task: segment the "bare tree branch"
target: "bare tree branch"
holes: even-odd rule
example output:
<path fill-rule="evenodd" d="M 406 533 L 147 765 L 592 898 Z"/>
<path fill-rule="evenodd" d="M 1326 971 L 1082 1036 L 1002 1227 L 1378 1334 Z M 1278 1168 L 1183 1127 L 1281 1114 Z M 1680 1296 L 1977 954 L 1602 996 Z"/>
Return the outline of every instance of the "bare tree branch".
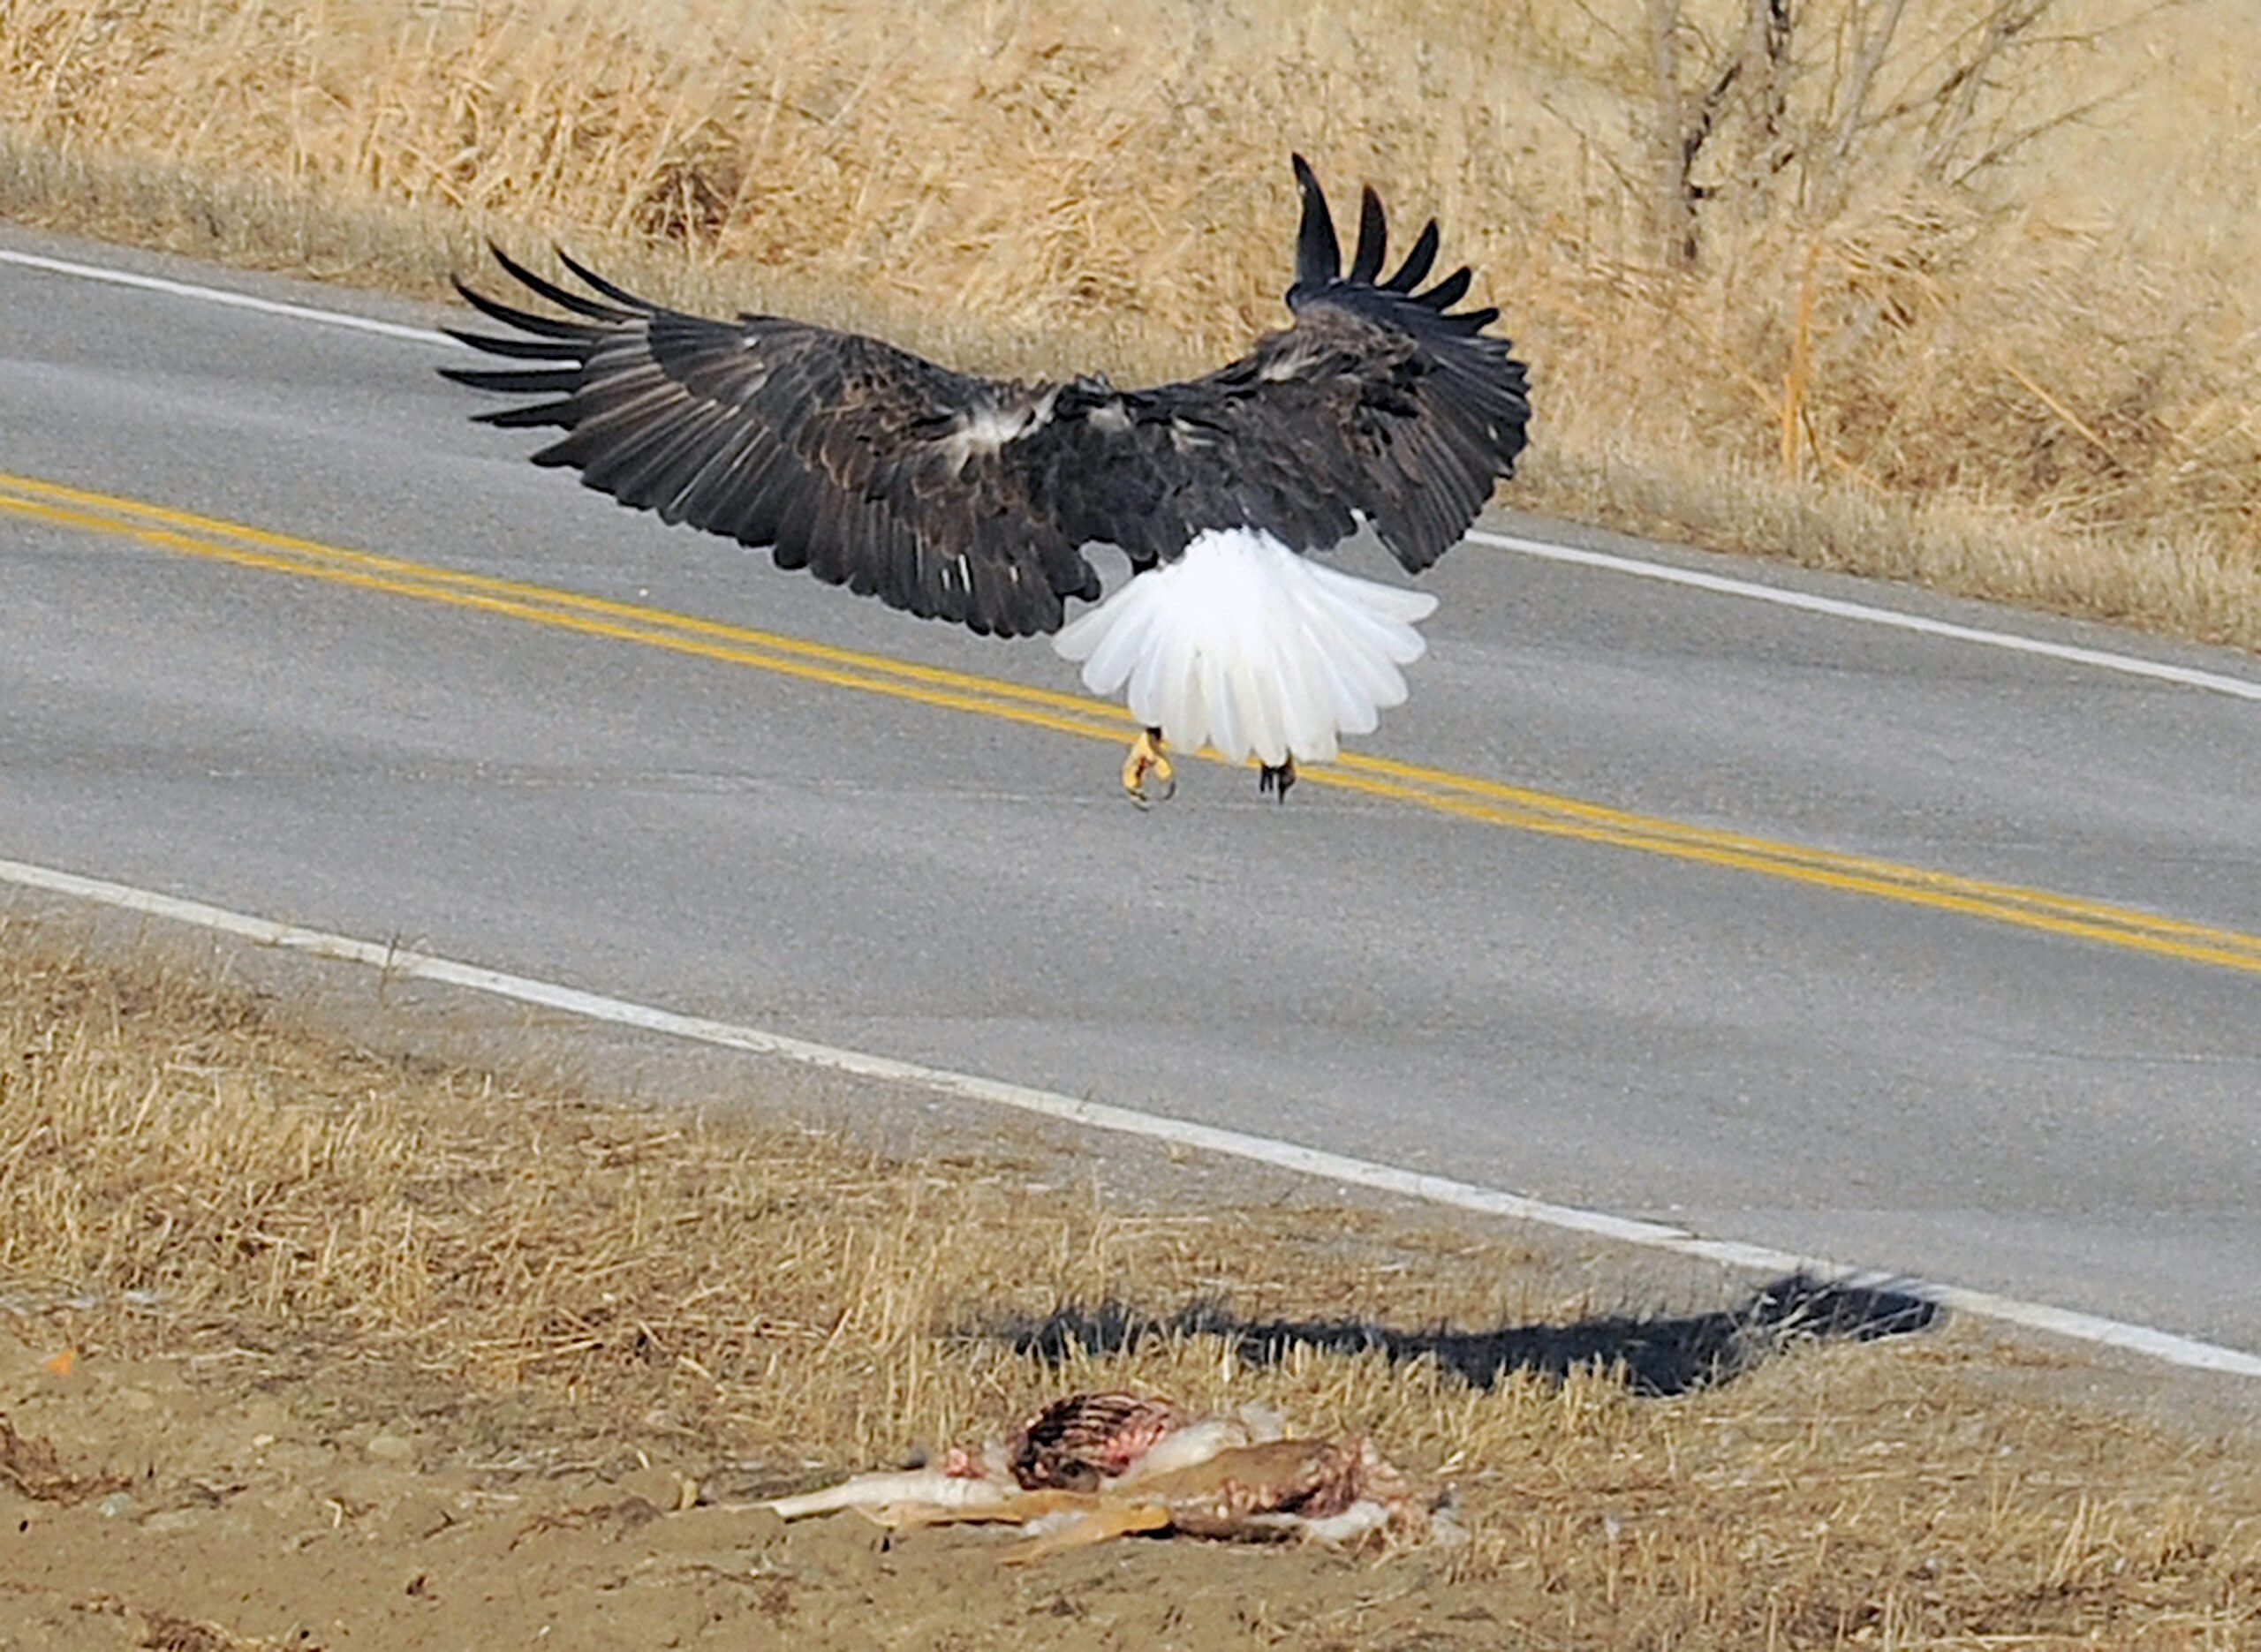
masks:
<path fill-rule="evenodd" d="M 1948 183 L 1960 187 L 1977 174 L 2008 159 L 2016 149 L 2052 131 L 2077 123 L 2095 110 L 2130 95 L 2138 83 L 2130 81 L 2046 118 L 2011 132 L 1948 177 Z"/>
<path fill-rule="evenodd" d="M 1665 262 L 1684 268 L 1694 263 L 1698 253 L 1694 200 L 1686 191 L 1690 155 L 1686 143 L 1679 69 L 1680 0 L 1647 0 L 1646 13 L 1649 29 L 1654 102 L 1652 160 L 1655 174 L 1653 208 Z"/>
<path fill-rule="evenodd" d="M 1827 147 L 1822 185 L 1833 198 L 1841 199 L 1847 189 L 1846 170 L 1855 141 L 1864 124 L 1863 116 L 1877 73 L 1895 35 L 1906 7 L 1906 0 L 1887 0 L 1882 22 L 1872 26 L 1865 36 L 1857 40 L 1852 68 L 1845 87 L 1835 131 Z M 1856 32 L 1861 28 L 1856 11 L 1853 25 Z"/>
<path fill-rule="evenodd" d="M 2019 35 L 2034 26 L 2049 10 L 2054 0 L 1998 0 L 1985 20 L 1978 45 L 1972 57 L 1943 85 L 1930 127 L 1932 140 L 1924 165 L 1932 171 L 1943 170 L 1949 156 L 1957 151 L 1968 133 L 1992 68 Z"/>

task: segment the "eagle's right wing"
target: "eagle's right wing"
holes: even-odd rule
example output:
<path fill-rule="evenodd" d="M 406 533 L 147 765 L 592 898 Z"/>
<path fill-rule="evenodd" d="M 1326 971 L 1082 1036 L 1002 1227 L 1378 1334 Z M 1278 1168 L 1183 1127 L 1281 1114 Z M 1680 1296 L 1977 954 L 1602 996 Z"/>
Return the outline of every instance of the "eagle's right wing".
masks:
<path fill-rule="evenodd" d="M 1079 411 L 1050 444 L 1032 444 L 1030 478 L 1071 532 L 1118 543 L 1138 568 L 1172 559 L 1202 530 L 1258 529 L 1299 553 L 1329 550 L 1367 522 L 1408 571 L 1425 570 L 1459 540 L 1525 446 L 1531 412 L 1526 369 L 1505 338 L 1487 331 L 1499 312 L 1487 306 L 1455 310 L 1473 281 L 1466 267 L 1430 283 L 1441 240 L 1433 219 L 1419 234 L 1399 268 L 1384 276 L 1387 222 L 1373 190 L 1364 191 L 1357 249 L 1346 271 L 1327 201 L 1308 164 L 1293 158 L 1303 201 L 1295 283 L 1287 295 L 1295 325 L 1264 336 L 1239 361 L 1198 378 L 1100 398 L 1086 381 L 1062 388 L 1061 409 Z"/>
<path fill-rule="evenodd" d="M 1247 521 L 1302 552 L 1331 547 L 1363 518 L 1409 572 L 1425 569 L 1458 541 L 1525 447 L 1531 411 L 1526 369 L 1505 338 L 1486 331 L 1500 313 L 1491 306 L 1454 310 L 1473 282 L 1465 266 L 1427 285 L 1441 243 L 1435 221 L 1428 222 L 1397 270 L 1384 276 L 1387 223 L 1374 191 L 1364 190 L 1357 249 L 1346 271 L 1327 201 L 1309 166 L 1297 155 L 1293 163 L 1303 199 L 1296 280 L 1287 297 L 1296 324 L 1261 338 L 1248 356 L 1206 377 L 1153 392 L 1186 425 L 1206 432 L 1225 460 L 1214 480 L 1229 495 L 1206 507 L 1213 524 Z"/>
<path fill-rule="evenodd" d="M 631 506 L 774 551 L 775 561 L 919 615 L 964 623 L 979 632 L 1015 636 L 1057 630 L 1066 597 L 1097 598 L 1100 585 L 1078 543 L 1032 491 L 1030 466 L 1010 446 L 1037 437 L 1052 421 L 1057 388 L 998 382 L 954 372 L 873 338 L 782 318 L 746 315 L 727 322 L 681 313 L 638 298 L 567 259 L 563 261 L 596 296 L 567 290 L 495 251 L 498 262 L 523 285 L 567 313 L 563 318 L 520 310 L 457 283 L 465 299 L 512 331 L 503 336 L 451 330 L 463 343 L 526 365 L 497 369 L 442 368 L 445 376 L 477 388 L 540 398 L 480 416 L 497 426 L 557 426 L 566 434 L 533 456 L 536 464 L 576 469 L 586 484 Z"/>

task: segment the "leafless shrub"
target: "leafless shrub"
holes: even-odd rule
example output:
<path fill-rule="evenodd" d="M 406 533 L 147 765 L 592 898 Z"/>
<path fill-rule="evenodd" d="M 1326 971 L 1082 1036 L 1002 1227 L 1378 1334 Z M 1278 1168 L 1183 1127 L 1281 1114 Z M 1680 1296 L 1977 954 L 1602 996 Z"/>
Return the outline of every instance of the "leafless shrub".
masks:
<path fill-rule="evenodd" d="M 2049 60 L 2068 46 L 2098 46 L 2105 30 L 2070 34 L 2044 30 L 2064 0 L 1994 0 L 1932 26 L 1925 39 L 1909 38 L 1909 0 L 1739 0 L 1739 14 L 1682 0 L 1647 0 L 1657 217 L 1667 260 L 1692 267 L 1700 255 L 1702 208 L 1716 201 L 1709 215 L 1743 219 L 1786 212 L 1820 223 L 1844 211 L 1863 186 L 1884 176 L 1905 188 L 1958 190 L 2053 129 L 2087 118 L 2131 87 L 2091 92 L 2051 85 Z"/>

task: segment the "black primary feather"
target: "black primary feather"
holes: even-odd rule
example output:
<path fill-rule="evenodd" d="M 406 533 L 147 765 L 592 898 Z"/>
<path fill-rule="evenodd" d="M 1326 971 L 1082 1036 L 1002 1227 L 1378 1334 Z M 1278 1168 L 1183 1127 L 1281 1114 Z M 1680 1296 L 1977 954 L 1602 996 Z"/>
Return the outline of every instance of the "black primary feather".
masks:
<path fill-rule="evenodd" d="M 1297 283 L 1300 284 L 1335 280 L 1340 273 L 1340 246 L 1327 203 L 1314 173 L 1301 155 L 1291 155 L 1291 165 L 1301 194 L 1301 214 L 1297 245 Z"/>
<path fill-rule="evenodd" d="M 1354 283 L 1371 283 L 1380 273 L 1386 255 L 1387 225 L 1383 209 L 1376 192 L 1369 185 L 1362 190 L 1360 228 L 1352 265 L 1346 279 Z"/>
<path fill-rule="evenodd" d="M 631 506 L 773 551 L 774 561 L 915 613 L 1006 636 L 1056 630 L 1070 600 L 1096 600 L 1100 586 L 1083 547 L 1116 543 L 1140 570 L 1176 558 L 1206 528 L 1257 527 L 1303 553 L 1330 548 L 1367 521 L 1405 568 L 1423 570 L 1458 539 L 1524 448 L 1530 408 L 1524 367 L 1487 328 L 1496 310 L 1454 311 L 1474 279 L 1463 267 L 1422 290 L 1441 245 L 1433 219 L 1387 279 L 1388 222 L 1378 196 L 1363 191 L 1357 246 L 1348 272 L 1325 195 L 1307 162 L 1293 157 L 1301 207 L 1289 328 L 1263 336 L 1246 357 L 1199 379 L 1123 391 L 1099 377 L 1026 384 L 963 374 L 878 340 L 780 317 L 746 313 L 727 321 L 684 313 L 642 298 L 560 253 L 578 292 L 495 251 L 501 269 L 563 316 L 521 309 L 457 283 L 465 300 L 505 335 L 450 330 L 460 341 L 521 366 L 442 369 L 457 382 L 521 399 L 479 417 L 501 427 L 549 427 L 564 433 L 533 456 Z"/>

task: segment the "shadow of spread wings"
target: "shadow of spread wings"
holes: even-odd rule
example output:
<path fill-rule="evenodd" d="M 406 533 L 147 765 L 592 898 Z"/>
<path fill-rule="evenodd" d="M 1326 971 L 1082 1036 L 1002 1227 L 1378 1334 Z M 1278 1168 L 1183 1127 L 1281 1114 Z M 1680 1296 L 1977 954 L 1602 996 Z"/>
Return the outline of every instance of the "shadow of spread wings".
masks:
<path fill-rule="evenodd" d="M 647 302 L 563 258 L 587 291 L 569 290 L 495 252 L 503 270 L 564 314 L 523 311 L 457 283 L 465 299 L 510 333 L 453 335 L 517 366 L 441 370 L 471 387 L 536 399 L 480 416 L 498 426 L 557 427 L 566 434 L 533 456 L 632 506 L 772 550 L 776 562 L 915 613 L 1006 636 L 1056 630 L 1069 598 L 1096 600 L 1100 584 L 1081 547 L 1114 542 L 1141 569 L 1175 558 L 1205 528 L 1260 527 L 1301 552 L 1332 547 L 1366 520 L 1409 570 L 1425 568 L 1458 539 L 1524 445 L 1529 411 L 1524 367 L 1486 328 L 1496 310 L 1450 311 L 1471 283 L 1464 268 L 1420 293 L 1439 247 L 1432 221 L 1396 273 L 1380 280 L 1387 232 L 1379 200 L 1365 191 L 1357 247 L 1347 274 L 1318 181 L 1297 157 L 1304 208 L 1290 328 L 1264 336 L 1248 356 L 1206 377 L 1143 390 L 1117 390 L 1100 377 L 1027 384 L 963 374 L 873 338 L 766 314 L 712 321 Z"/>

